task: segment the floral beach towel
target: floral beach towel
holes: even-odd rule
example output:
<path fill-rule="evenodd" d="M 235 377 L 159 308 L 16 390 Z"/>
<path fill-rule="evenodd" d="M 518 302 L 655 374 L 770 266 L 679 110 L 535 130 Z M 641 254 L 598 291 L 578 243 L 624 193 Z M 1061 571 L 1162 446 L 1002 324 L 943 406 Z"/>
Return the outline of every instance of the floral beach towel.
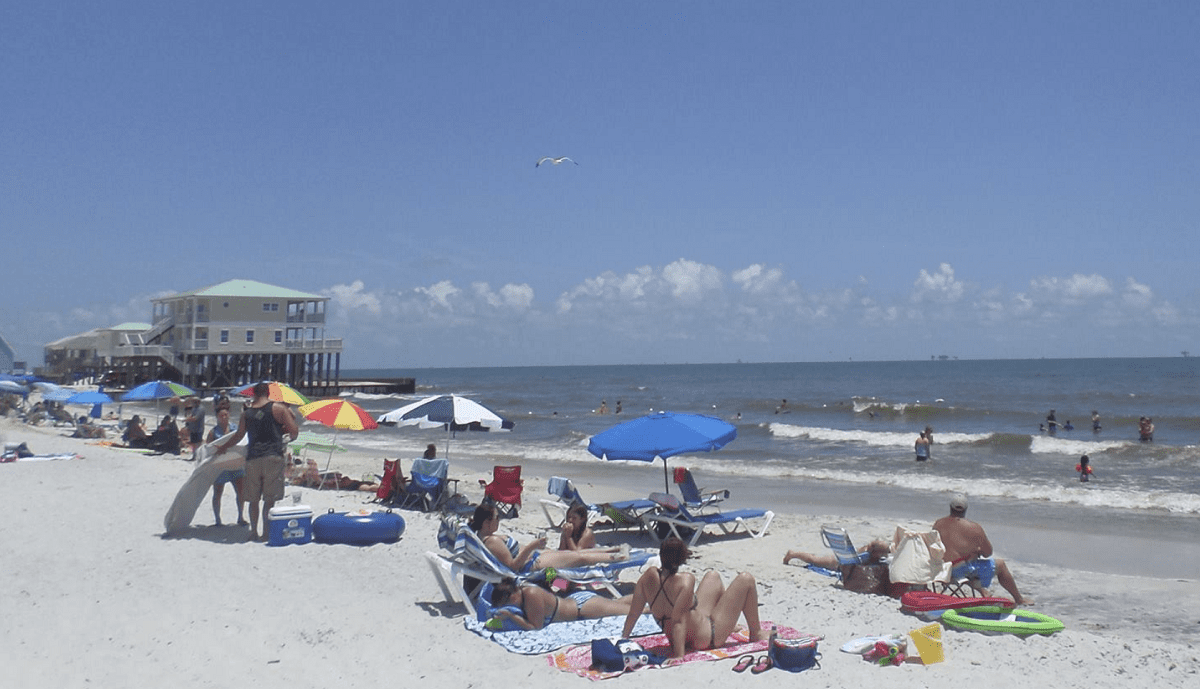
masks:
<path fill-rule="evenodd" d="M 692 652 L 680 658 L 670 658 L 659 665 L 646 666 L 663 668 L 686 663 L 725 659 L 745 654 L 767 651 L 768 641 L 750 641 L 747 629 L 739 625 L 722 646 L 717 648 Z M 547 656 L 548 664 L 563 671 L 574 673 L 592 680 L 599 680 L 619 676 L 624 672 L 608 672 L 591 669 L 591 643 L 571 647 Z M 645 651 L 662 656 L 670 656 L 670 642 L 662 632 L 636 639 Z M 786 639 L 795 639 L 815 636 L 788 627 L 778 626 L 768 622 L 760 622 L 762 629 L 769 629 L 774 626 L 779 637 Z"/>

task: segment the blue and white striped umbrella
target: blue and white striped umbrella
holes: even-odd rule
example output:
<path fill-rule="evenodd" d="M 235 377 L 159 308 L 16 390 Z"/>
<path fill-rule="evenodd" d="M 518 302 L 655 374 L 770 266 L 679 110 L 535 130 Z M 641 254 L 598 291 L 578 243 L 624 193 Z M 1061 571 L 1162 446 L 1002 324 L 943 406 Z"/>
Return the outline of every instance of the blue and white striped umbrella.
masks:
<path fill-rule="evenodd" d="M 445 427 L 447 431 L 447 457 L 449 454 L 449 444 L 450 432 L 463 430 L 480 431 L 505 431 L 513 429 L 513 423 L 473 400 L 455 395 L 444 395 L 426 398 L 381 415 L 377 419 L 378 423 L 390 425 L 415 425 L 421 428 L 436 428 Z"/>

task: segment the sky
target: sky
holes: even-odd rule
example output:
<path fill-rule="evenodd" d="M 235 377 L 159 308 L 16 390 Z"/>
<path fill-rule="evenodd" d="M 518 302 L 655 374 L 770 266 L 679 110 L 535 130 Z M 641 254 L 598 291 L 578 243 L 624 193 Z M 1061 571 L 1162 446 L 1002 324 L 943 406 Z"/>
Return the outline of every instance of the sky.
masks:
<path fill-rule="evenodd" d="M 1159 356 L 1200 350 L 1200 285 L 1196 231 L 1200 198 L 1200 3 L 1190 2 L 623 2 L 116 2 L 0 2 L 0 221 L 6 286 L 0 293 L 0 332 L 23 359 L 39 366 L 44 343 L 81 331 L 151 318 L 150 299 L 242 277 L 331 297 L 326 336 L 345 338 L 342 368 L 873 360 Z M 568 156 L 574 163 L 534 165 L 543 156 Z"/>

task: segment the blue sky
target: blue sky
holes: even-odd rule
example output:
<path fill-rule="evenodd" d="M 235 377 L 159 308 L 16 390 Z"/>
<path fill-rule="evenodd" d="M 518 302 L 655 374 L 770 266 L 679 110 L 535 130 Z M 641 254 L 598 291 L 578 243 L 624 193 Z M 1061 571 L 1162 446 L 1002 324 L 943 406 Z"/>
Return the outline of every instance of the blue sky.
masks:
<path fill-rule="evenodd" d="M 40 364 L 42 344 L 88 328 L 150 318 L 150 298 L 244 277 L 333 297 L 328 335 L 347 338 L 342 367 L 920 359 L 941 353 L 967 358 L 1168 356 L 1199 348 L 1200 286 L 1195 228 L 1200 211 L 1200 4 L 1192 2 L 797 2 L 65 3 L 0 5 L 0 90 L 5 94 L 0 137 L 0 219 L 6 255 L 0 330 L 22 357 Z M 533 166 L 540 157 L 566 155 L 579 164 Z"/>

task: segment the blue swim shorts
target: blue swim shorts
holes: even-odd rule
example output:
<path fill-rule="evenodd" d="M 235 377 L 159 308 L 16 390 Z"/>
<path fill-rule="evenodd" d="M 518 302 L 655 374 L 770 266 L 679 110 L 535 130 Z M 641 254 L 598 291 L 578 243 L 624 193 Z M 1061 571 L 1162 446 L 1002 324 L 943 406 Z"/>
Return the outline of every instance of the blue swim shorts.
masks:
<path fill-rule="evenodd" d="M 967 577 L 978 579 L 982 588 L 990 588 L 995 572 L 995 564 L 993 558 L 977 558 L 959 564 L 953 567 L 951 575 L 956 579 Z"/>

